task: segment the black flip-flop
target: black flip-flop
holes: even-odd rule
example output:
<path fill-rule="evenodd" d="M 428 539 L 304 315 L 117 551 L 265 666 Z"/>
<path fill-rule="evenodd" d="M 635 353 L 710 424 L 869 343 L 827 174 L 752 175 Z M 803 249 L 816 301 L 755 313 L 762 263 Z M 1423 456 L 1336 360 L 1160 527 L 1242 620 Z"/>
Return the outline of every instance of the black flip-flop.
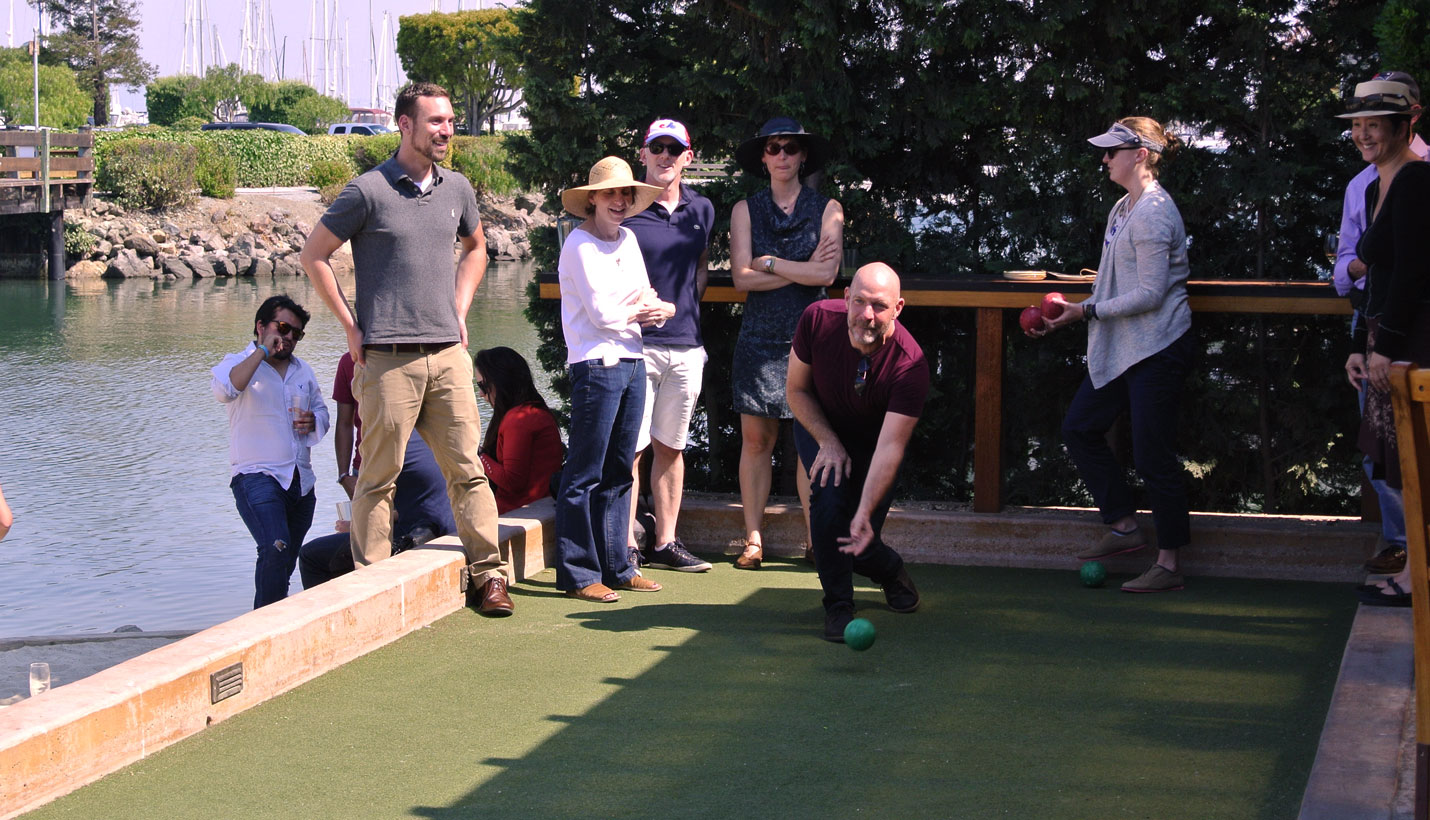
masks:
<path fill-rule="evenodd" d="M 1388 579 L 1386 583 L 1390 589 L 1394 590 L 1394 594 L 1388 594 L 1386 588 L 1368 584 L 1369 588 L 1357 588 L 1357 596 L 1362 603 L 1371 606 L 1394 607 L 1411 607 L 1411 594 L 1403 589 L 1394 579 Z"/>

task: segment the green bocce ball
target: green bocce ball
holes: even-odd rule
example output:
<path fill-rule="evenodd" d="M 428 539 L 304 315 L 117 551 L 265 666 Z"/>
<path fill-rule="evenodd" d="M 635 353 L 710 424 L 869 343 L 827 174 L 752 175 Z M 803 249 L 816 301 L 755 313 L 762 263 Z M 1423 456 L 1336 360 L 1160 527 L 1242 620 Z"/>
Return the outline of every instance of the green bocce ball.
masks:
<path fill-rule="evenodd" d="M 1107 576 L 1106 570 L 1102 563 L 1098 561 L 1088 561 L 1081 566 L 1080 571 L 1080 577 L 1083 585 L 1090 588 L 1094 588 L 1102 586 Z"/>
<path fill-rule="evenodd" d="M 876 631 L 873 624 L 865 618 L 854 618 L 846 627 L 844 631 L 845 643 L 851 648 L 857 651 L 864 651 L 872 646 L 876 637 Z"/>

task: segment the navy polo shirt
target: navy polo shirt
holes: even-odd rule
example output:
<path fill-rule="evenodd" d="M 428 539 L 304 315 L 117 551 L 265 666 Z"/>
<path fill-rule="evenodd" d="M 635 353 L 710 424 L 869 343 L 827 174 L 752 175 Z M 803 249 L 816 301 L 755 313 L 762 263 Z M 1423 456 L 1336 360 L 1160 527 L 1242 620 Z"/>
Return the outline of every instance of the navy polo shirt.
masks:
<path fill-rule="evenodd" d="M 622 223 L 635 234 L 644 260 L 651 285 L 663 300 L 675 303 L 677 313 L 660 328 L 653 326 L 642 328 L 643 343 L 664 346 L 702 346 L 697 275 L 700 257 L 709 246 L 715 216 L 712 202 L 682 183 L 679 203 L 673 213 L 668 213 L 663 205 L 656 203 Z"/>

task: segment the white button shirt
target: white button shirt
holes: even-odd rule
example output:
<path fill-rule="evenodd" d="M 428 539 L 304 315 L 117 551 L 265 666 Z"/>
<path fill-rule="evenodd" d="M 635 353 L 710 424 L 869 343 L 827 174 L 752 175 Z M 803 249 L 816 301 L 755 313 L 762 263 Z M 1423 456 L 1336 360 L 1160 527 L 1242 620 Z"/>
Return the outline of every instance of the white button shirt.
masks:
<path fill-rule="evenodd" d="M 228 355 L 212 371 L 211 388 L 218 401 L 226 405 L 229 414 L 231 476 L 246 473 L 262 473 L 273 477 L 286 491 L 297 468 L 302 495 L 310 493 L 316 483 L 310 455 L 310 448 L 319 443 L 329 428 L 329 414 L 314 372 L 307 363 L 294 355 L 283 377 L 266 361 L 261 362 L 245 390 L 238 391 L 231 382 L 231 370 L 256 350 L 256 345 L 252 343 L 241 353 Z M 290 408 L 293 395 L 306 395 L 308 410 L 314 414 L 314 430 L 301 438 L 294 433 Z"/>

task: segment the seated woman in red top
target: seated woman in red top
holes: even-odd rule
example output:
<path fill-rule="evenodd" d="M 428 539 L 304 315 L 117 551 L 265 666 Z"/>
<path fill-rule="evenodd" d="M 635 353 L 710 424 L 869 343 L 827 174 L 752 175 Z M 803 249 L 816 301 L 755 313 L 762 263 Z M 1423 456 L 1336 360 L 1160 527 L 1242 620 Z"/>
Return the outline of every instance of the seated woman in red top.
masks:
<path fill-rule="evenodd" d="M 485 431 L 480 456 L 486 474 L 491 483 L 499 515 L 551 495 L 551 477 L 562 468 L 564 448 L 556 421 L 534 384 L 529 366 L 521 355 L 507 346 L 480 350 L 475 356 L 475 376 L 479 393 L 493 408 L 493 416 Z"/>

